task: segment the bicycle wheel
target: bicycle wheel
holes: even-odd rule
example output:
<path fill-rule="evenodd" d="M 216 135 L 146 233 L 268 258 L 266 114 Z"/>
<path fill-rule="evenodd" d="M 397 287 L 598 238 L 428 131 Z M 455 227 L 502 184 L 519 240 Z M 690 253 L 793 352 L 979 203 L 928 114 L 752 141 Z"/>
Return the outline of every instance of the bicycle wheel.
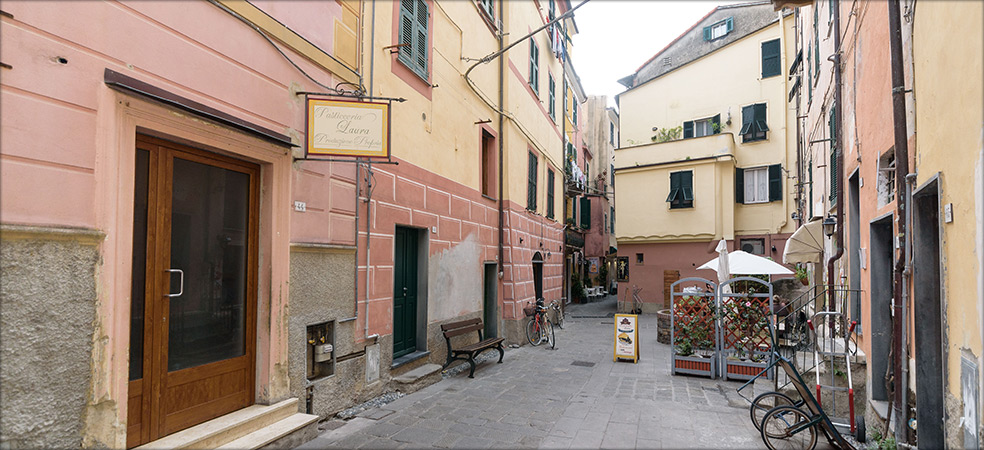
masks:
<path fill-rule="evenodd" d="M 555 348 L 556 340 L 555 342 L 554 328 L 550 321 L 544 318 L 543 331 L 543 336 L 551 349 Z"/>
<path fill-rule="evenodd" d="M 766 412 L 777 406 L 786 405 L 792 405 L 795 403 L 787 396 L 778 392 L 767 392 L 757 396 L 752 402 L 750 409 L 750 414 L 752 422 L 757 430 L 761 430 L 761 423 L 765 416 Z"/>
<path fill-rule="evenodd" d="M 807 425 L 810 419 L 802 410 L 788 405 L 781 405 L 768 411 L 762 423 L 761 435 L 767 447 L 771 450 L 812 450 L 817 445 L 817 434 L 816 425 Z"/>
<path fill-rule="evenodd" d="M 537 323 L 538 315 L 534 315 L 530 320 L 527 325 L 526 329 L 526 333 L 528 341 L 531 345 L 536 346 L 540 344 L 542 337 L 541 329 Z"/>

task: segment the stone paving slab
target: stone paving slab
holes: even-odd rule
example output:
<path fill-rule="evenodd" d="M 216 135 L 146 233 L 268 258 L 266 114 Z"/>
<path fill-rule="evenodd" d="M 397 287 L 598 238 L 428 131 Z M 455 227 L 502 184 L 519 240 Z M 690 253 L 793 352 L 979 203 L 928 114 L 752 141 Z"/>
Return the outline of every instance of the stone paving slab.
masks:
<path fill-rule="evenodd" d="M 465 373 L 456 375 L 350 420 L 337 429 L 328 429 L 300 449 L 333 448 L 643 448 L 647 449 L 706 448 L 744 449 L 766 447 L 749 419 L 747 402 L 733 393 L 743 383 L 670 375 L 670 347 L 656 342 L 656 316 L 640 316 L 640 363 L 612 362 L 613 323 L 610 319 L 568 318 L 564 329 L 556 329 L 557 349 L 526 346 L 516 349 L 507 349 L 503 364 L 480 363 L 472 380 Z M 603 315 L 615 310 L 614 299 L 588 304 L 583 315 Z M 818 436 L 818 449 L 831 449 L 822 436 Z M 572 363 L 594 363 L 591 367 Z"/>

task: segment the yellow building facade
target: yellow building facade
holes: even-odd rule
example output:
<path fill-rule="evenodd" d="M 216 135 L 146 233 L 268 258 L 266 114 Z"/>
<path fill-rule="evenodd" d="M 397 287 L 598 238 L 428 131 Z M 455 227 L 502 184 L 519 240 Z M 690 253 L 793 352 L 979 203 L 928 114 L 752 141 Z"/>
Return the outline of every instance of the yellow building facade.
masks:
<path fill-rule="evenodd" d="M 793 52 L 792 18 L 773 12 L 770 5 L 739 5 L 717 8 L 622 82 L 630 88 L 618 96 L 620 111 L 620 141 L 615 153 L 615 180 L 620 198 L 616 206 L 617 238 L 620 257 L 627 258 L 630 278 L 622 283 L 643 287 L 644 310 L 666 307 L 664 285 L 679 277 L 698 276 L 715 279 L 714 273 L 696 271 L 696 267 L 715 257 L 714 248 L 718 240 L 727 239 L 732 250 L 740 249 L 779 260 L 787 237 L 796 227 L 790 219 L 795 178 L 795 136 L 786 131 L 793 130 L 795 115 L 787 109 L 785 95 L 789 88 L 785 72 Z"/>

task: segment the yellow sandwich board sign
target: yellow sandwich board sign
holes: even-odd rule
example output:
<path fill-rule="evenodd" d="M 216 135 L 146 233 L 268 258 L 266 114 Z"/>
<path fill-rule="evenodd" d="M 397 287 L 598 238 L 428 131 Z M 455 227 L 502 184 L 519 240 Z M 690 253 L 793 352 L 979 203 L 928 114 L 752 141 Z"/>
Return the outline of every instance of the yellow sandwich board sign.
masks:
<path fill-rule="evenodd" d="M 637 364 L 639 357 L 638 328 L 638 315 L 630 314 L 616 314 L 615 318 L 614 355 L 613 360 L 617 362 L 620 359 L 631 360 Z"/>

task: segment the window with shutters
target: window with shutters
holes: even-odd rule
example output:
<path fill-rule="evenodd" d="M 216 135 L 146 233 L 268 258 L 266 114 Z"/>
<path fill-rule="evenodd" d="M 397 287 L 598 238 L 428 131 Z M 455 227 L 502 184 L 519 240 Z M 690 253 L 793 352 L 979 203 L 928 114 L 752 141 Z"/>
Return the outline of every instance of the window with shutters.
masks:
<path fill-rule="evenodd" d="M 749 105 L 742 108 L 742 127 L 739 133 L 742 137 L 742 143 L 758 141 L 766 139 L 769 128 L 767 124 L 767 108 L 764 102 L 759 104 Z"/>
<path fill-rule="evenodd" d="M 528 204 L 527 208 L 531 211 L 536 211 L 537 207 L 537 173 L 538 159 L 535 153 L 529 151 L 528 182 Z"/>
<path fill-rule="evenodd" d="M 720 114 L 713 117 L 691 121 L 683 122 L 683 137 L 685 138 L 701 137 L 719 133 L 721 128 L 720 121 Z"/>
<path fill-rule="evenodd" d="M 815 83 L 819 78 L 821 62 L 820 57 L 819 40 L 818 13 L 818 3 L 814 3 L 813 9 L 814 15 L 813 26 L 814 48 L 813 46 L 814 60 L 814 77 L 812 77 L 810 81 Z"/>
<path fill-rule="evenodd" d="M 539 96 L 538 86 L 539 84 L 539 50 L 534 40 L 531 38 L 530 43 L 529 79 L 529 84 L 535 95 Z"/>
<path fill-rule="evenodd" d="M 837 164 L 837 155 L 838 147 L 836 137 L 836 107 L 832 106 L 828 114 L 828 119 L 830 146 L 830 160 L 828 168 L 830 176 L 830 199 L 832 203 L 836 199 L 839 187 L 838 171 L 840 169 Z"/>
<path fill-rule="evenodd" d="M 733 30 L 733 18 L 730 17 L 703 28 L 703 36 L 705 41 L 712 41 L 725 36 Z"/>
<path fill-rule="evenodd" d="M 808 72 L 806 83 L 808 87 L 808 104 L 812 102 L 813 94 L 813 78 L 812 74 L 813 70 L 812 59 L 812 48 L 808 48 L 807 55 L 807 64 L 806 64 Z"/>
<path fill-rule="evenodd" d="M 428 31 L 429 15 L 428 6 L 425 0 L 400 0 L 399 41 L 399 55 L 397 59 L 419 76 L 426 80 L 428 79 Z"/>
<path fill-rule="evenodd" d="M 615 208 L 611 206 L 610 211 L 610 233 L 614 233 L 615 231 Z"/>
<path fill-rule="evenodd" d="M 489 197 L 495 197 L 495 192 L 496 156 L 495 139 L 489 132 L 483 129 L 481 133 L 481 183 L 482 195 Z"/>
<path fill-rule="evenodd" d="M 548 110 L 549 117 L 556 122 L 556 114 L 555 81 L 552 74 L 548 74 L 548 95 L 549 99 Z"/>
<path fill-rule="evenodd" d="M 578 103 L 576 98 L 575 96 L 572 106 L 572 122 L 576 130 L 578 127 Z"/>
<path fill-rule="evenodd" d="M 670 205 L 671 209 L 689 208 L 693 207 L 693 171 L 682 171 L 680 172 L 672 172 L 670 175 L 670 191 L 666 200 Z"/>
<path fill-rule="evenodd" d="M 494 0 L 477 0 L 477 3 L 481 11 L 490 19 L 495 23 Z"/>
<path fill-rule="evenodd" d="M 582 196 L 579 200 L 580 205 L 579 209 L 580 215 L 580 228 L 584 230 L 589 230 L 591 227 L 591 205 L 590 198 L 586 196 Z"/>
<path fill-rule="evenodd" d="M 614 146 L 615 144 L 615 134 L 614 123 L 610 121 L 610 131 L 609 138 L 610 144 Z"/>
<path fill-rule="evenodd" d="M 782 172 L 781 165 L 777 164 L 764 167 L 748 168 L 735 168 L 735 202 L 741 204 L 748 204 L 765 203 L 782 200 Z"/>
<path fill-rule="evenodd" d="M 546 214 L 547 218 L 553 219 L 555 214 L 554 205 L 554 171 L 549 169 L 548 169 L 547 173 L 546 200 Z"/>
<path fill-rule="evenodd" d="M 779 75 L 781 73 L 780 52 L 780 40 L 778 39 L 777 39 L 761 43 L 762 73 L 762 78 L 766 78 Z"/>

